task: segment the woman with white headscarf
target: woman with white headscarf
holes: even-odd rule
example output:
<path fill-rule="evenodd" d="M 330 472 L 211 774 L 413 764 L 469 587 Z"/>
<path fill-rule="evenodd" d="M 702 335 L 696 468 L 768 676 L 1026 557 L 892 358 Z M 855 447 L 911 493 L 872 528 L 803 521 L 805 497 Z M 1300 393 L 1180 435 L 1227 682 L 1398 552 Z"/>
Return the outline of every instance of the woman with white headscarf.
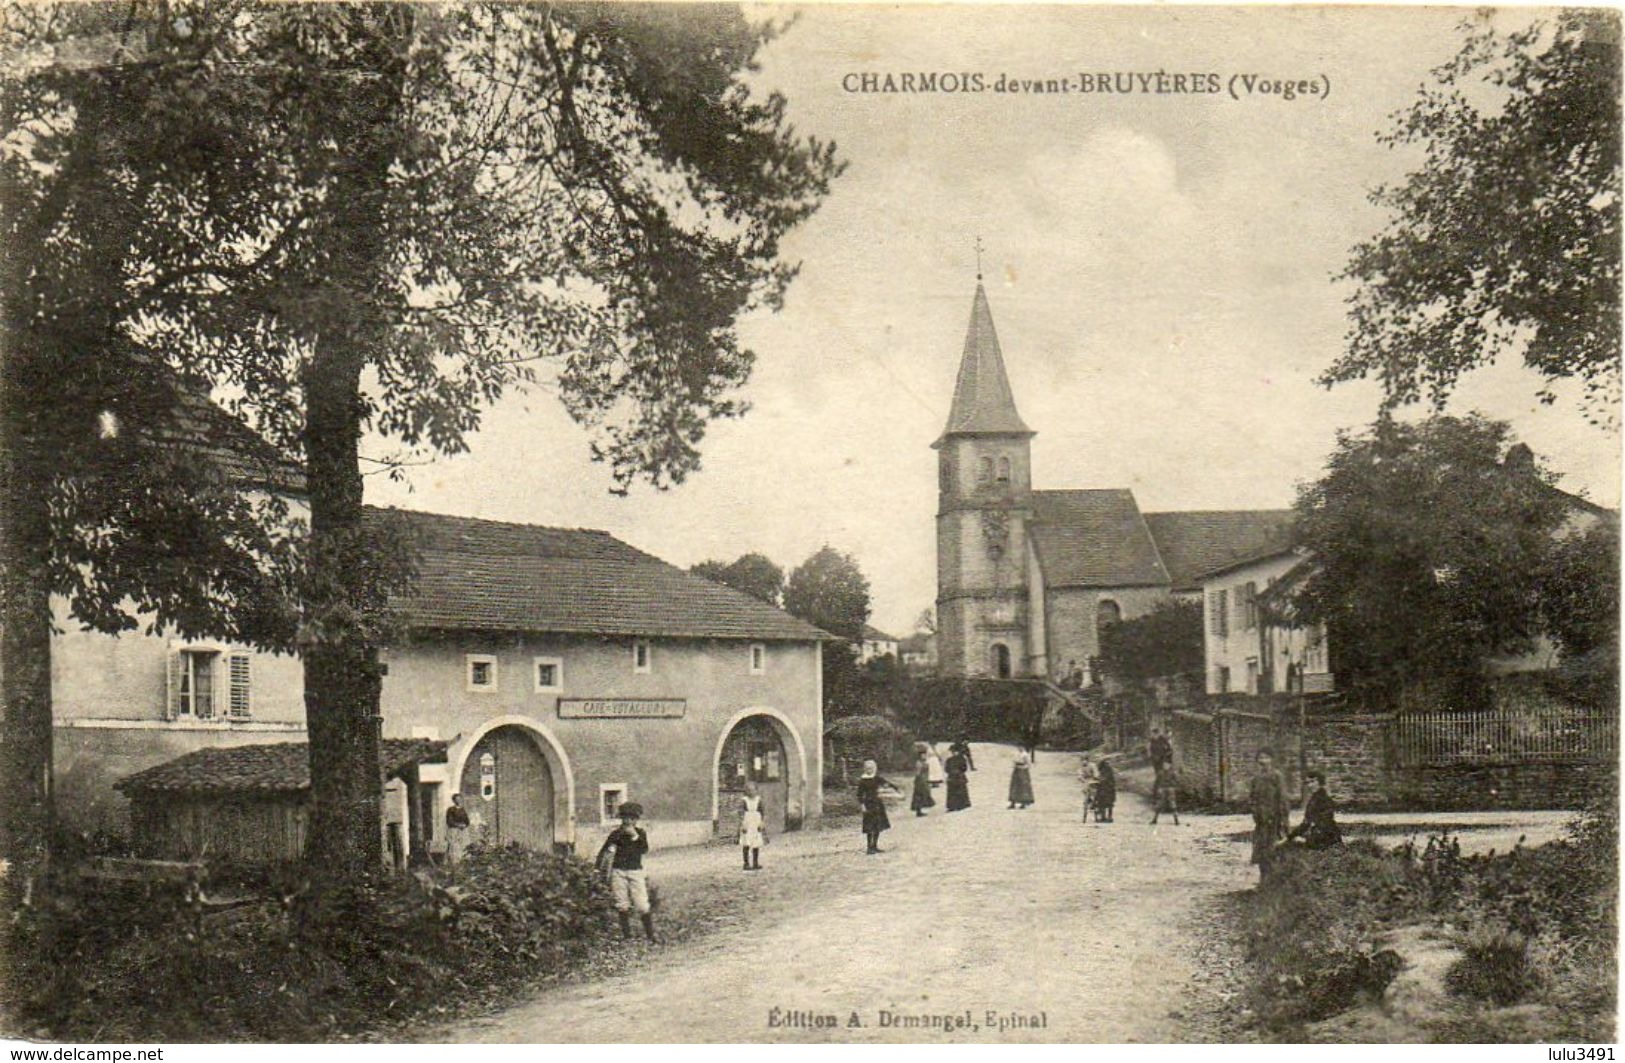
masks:
<path fill-rule="evenodd" d="M 865 760 L 857 791 L 857 795 L 862 811 L 862 827 L 867 843 L 866 854 L 875 854 L 880 852 L 878 844 L 880 834 L 891 827 L 880 792 L 883 787 L 900 793 L 897 787 L 878 775 L 878 768 L 875 760 Z"/>
<path fill-rule="evenodd" d="M 1025 751 L 1020 751 L 1012 771 L 1008 794 L 1009 809 L 1020 808 L 1024 809 L 1035 803 L 1034 793 L 1032 788 L 1029 757 Z"/>

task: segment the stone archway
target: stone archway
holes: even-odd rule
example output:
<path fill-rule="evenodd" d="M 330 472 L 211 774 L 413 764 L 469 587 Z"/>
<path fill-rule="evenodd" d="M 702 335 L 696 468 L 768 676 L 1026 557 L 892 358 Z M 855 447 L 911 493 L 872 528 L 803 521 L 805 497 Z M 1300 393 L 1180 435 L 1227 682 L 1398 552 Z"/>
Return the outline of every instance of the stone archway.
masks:
<path fill-rule="evenodd" d="M 721 820 L 725 814 L 731 815 L 735 809 L 723 807 L 723 781 L 721 777 L 724 754 L 730 739 L 742 726 L 745 730 L 771 734 L 783 752 L 783 787 L 784 829 L 799 829 L 806 819 L 810 784 L 806 748 L 794 724 L 782 713 L 772 707 L 750 707 L 735 713 L 721 730 L 712 759 L 712 821 L 715 828 L 724 831 L 732 829 L 732 824 Z M 769 766 L 764 762 L 756 776 L 764 783 L 778 784 L 779 780 L 767 779 Z"/>
<path fill-rule="evenodd" d="M 450 802 L 450 795 L 463 787 L 468 779 L 478 788 L 485 757 L 492 760 L 483 767 L 494 768 L 506 749 L 516 771 L 511 777 L 514 781 L 547 794 L 547 830 L 555 847 L 574 845 L 575 787 L 572 770 L 562 746 L 541 722 L 529 717 L 513 715 L 493 718 L 454 744 L 448 759 L 447 785 L 441 799 L 441 816 Z M 522 737 L 529 741 L 537 756 L 535 764 L 529 764 L 524 745 L 516 740 Z M 535 830 L 533 825 L 514 829 L 515 840 L 525 840 L 527 831 Z"/>

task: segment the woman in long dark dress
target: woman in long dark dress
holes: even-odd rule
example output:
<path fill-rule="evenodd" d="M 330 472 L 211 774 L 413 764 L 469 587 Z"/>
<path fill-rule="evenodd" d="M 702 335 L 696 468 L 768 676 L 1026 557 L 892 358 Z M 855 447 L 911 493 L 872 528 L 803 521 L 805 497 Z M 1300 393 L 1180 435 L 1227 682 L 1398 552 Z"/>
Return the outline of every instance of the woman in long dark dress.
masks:
<path fill-rule="evenodd" d="M 1031 779 L 1028 753 L 1019 752 L 1013 768 L 1008 791 L 1009 808 L 1014 809 L 1018 807 L 1024 809 L 1035 803 Z"/>
<path fill-rule="evenodd" d="M 866 838 L 868 854 L 879 853 L 878 840 L 881 833 L 891 827 L 880 792 L 883 787 L 899 792 L 897 787 L 878 775 L 878 769 L 875 761 L 869 760 L 864 763 L 863 772 L 857 787 L 857 795 L 862 811 L 862 828 Z"/>
<path fill-rule="evenodd" d="M 946 811 L 950 813 L 970 807 L 971 803 L 968 790 L 968 762 L 965 756 L 956 751 L 951 753 L 945 764 L 946 776 Z"/>
<path fill-rule="evenodd" d="M 918 755 L 910 807 L 916 816 L 925 816 L 925 810 L 936 805 L 931 792 L 928 757 L 923 752 Z"/>

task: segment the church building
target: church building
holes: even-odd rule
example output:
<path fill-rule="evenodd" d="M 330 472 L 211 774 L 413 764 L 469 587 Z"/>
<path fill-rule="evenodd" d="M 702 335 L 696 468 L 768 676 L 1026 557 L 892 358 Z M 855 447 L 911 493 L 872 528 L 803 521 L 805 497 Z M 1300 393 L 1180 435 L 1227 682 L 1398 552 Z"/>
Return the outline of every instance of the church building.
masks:
<path fill-rule="evenodd" d="M 1202 574 L 1279 551 L 1291 542 L 1293 513 L 1287 509 L 1142 513 L 1131 491 L 1124 488 L 1037 490 L 1032 478 L 1031 441 L 1035 433 L 1018 414 L 984 287 L 978 282 L 951 409 L 945 429 L 933 446 L 939 456 L 937 635 L 940 671 L 945 675 L 1062 678 L 1079 669 L 1087 677 L 1104 625 L 1146 614 L 1159 603 L 1179 598 L 1200 599 Z"/>

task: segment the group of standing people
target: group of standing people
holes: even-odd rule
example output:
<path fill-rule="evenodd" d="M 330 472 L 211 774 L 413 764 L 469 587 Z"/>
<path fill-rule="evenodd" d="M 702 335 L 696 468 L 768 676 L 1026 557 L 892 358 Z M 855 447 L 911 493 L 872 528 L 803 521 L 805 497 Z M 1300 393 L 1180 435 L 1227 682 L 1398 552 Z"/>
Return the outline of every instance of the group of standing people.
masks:
<path fill-rule="evenodd" d="M 949 746 L 949 757 L 944 762 L 932 743 L 918 743 L 910 806 L 916 816 L 924 816 L 936 803 L 933 790 L 944 787 L 946 811 L 950 813 L 971 807 L 967 773 L 976 770 L 969 741 L 962 737 Z M 879 774 L 876 760 L 865 760 L 857 789 L 857 795 L 862 812 L 862 828 L 866 841 L 866 854 L 879 854 L 879 835 L 892 826 L 884 804 L 883 791 L 889 790 L 900 795 L 902 791 Z"/>

